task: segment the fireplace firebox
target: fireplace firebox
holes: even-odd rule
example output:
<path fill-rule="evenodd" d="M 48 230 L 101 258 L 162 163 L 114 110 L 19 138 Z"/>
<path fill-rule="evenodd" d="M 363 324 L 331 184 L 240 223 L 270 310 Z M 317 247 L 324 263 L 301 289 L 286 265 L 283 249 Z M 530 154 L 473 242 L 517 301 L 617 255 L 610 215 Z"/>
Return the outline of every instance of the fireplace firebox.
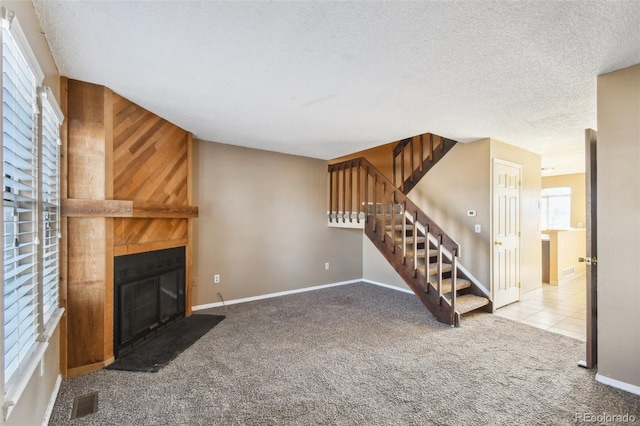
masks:
<path fill-rule="evenodd" d="M 153 335 L 170 323 L 185 316 L 185 246 L 168 249 L 114 257 L 114 354 L 117 358 L 139 343 Z"/>

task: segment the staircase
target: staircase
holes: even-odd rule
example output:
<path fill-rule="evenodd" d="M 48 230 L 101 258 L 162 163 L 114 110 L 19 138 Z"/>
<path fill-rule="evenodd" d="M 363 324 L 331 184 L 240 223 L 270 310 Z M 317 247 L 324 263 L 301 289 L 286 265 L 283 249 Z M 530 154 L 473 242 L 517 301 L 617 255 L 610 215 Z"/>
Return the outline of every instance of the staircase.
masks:
<path fill-rule="evenodd" d="M 364 158 L 358 158 L 329 166 L 330 186 L 330 222 L 364 222 L 364 232 L 399 274 L 419 299 L 438 321 L 458 327 L 461 315 L 482 308 L 491 310 L 491 302 L 476 282 L 466 274 L 458 261 L 460 250 L 459 245 L 419 208 L 397 187 Z"/>
<path fill-rule="evenodd" d="M 426 133 L 399 141 L 393 149 L 393 183 L 406 195 L 435 164 L 441 159 L 456 145 L 457 141 L 453 140 L 429 133 Z"/>

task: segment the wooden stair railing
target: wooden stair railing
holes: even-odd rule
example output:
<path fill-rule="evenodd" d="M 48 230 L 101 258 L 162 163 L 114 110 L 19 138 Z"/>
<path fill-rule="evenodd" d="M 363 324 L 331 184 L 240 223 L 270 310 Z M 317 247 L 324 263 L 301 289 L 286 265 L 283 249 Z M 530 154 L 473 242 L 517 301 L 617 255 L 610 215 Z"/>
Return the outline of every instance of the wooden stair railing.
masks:
<path fill-rule="evenodd" d="M 434 165 L 442 159 L 446 153 L 456 145 L 457 141 L 429 133 L 426 133 L 399 141 L 393 150 L 393 183 L 406 195 Z"/>
<path fill-rule="evenodd" d="M 458 327 L 461 314 L 490 304 L 490 302 L 471 280 L 459 269 L 458 261 L 460 246 L 367 160 L 362 157 L 329 166 L 329 222 L 364 222 L 365 233 L 390 263 L 425 306 L 441 322 Z M 458 290 L 465 293 L 458 296 Z"/>

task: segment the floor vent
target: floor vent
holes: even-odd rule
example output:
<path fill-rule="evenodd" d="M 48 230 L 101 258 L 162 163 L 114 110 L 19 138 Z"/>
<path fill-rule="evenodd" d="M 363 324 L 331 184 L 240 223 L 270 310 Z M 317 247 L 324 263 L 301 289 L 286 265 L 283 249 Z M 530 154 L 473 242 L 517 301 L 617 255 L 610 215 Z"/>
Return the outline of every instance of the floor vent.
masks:
<path fill-rule="evenodd" d="M 572 267 L 568 267 L 564 269 L 563 270 L 563 278 L 571 275 L 575 274 L 575 266 L 570 266 Z"/>
<path fill-rule="evenodd" d="M 75 397 L 71 416 L 71 420 L 85 416 L 97 412 L 98 406 L 98 395 L 97 391 L 87 395 L 79 396 Z"/>

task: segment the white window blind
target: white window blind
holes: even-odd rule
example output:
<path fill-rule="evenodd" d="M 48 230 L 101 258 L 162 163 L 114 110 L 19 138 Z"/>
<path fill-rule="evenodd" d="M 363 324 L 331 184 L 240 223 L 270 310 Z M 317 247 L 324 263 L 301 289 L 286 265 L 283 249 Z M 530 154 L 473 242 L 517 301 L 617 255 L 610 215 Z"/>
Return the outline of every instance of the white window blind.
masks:
<path fill-rule="evenodd" d="M 41 102 L 41 142 L 42 228 L 42 301 L 43 324 L 47 324 L 58 307 L 59 291 L 59 272 L 60 204 L 59 200 L 60 192 L 60 161 L 59 157 L 60 127 L 63 118 L 61 112 L 49 90 L 44 87 L 40 94 Z"/>
<path fill-rule="evenodd" d="M 3 252 L 4 274 L 3 292 L 4 298 L 4 372 L 5 384 L 12 380 L 36 343 L 38 328 L 38 249 L 37 220 L 38 186 L 37 117 L 36 90 L 38 81 L 7 25 L 2 26 L 2 86 L 2 112 L 3 160 L 2 164 L 3 188 L 4 248 Z"/>

